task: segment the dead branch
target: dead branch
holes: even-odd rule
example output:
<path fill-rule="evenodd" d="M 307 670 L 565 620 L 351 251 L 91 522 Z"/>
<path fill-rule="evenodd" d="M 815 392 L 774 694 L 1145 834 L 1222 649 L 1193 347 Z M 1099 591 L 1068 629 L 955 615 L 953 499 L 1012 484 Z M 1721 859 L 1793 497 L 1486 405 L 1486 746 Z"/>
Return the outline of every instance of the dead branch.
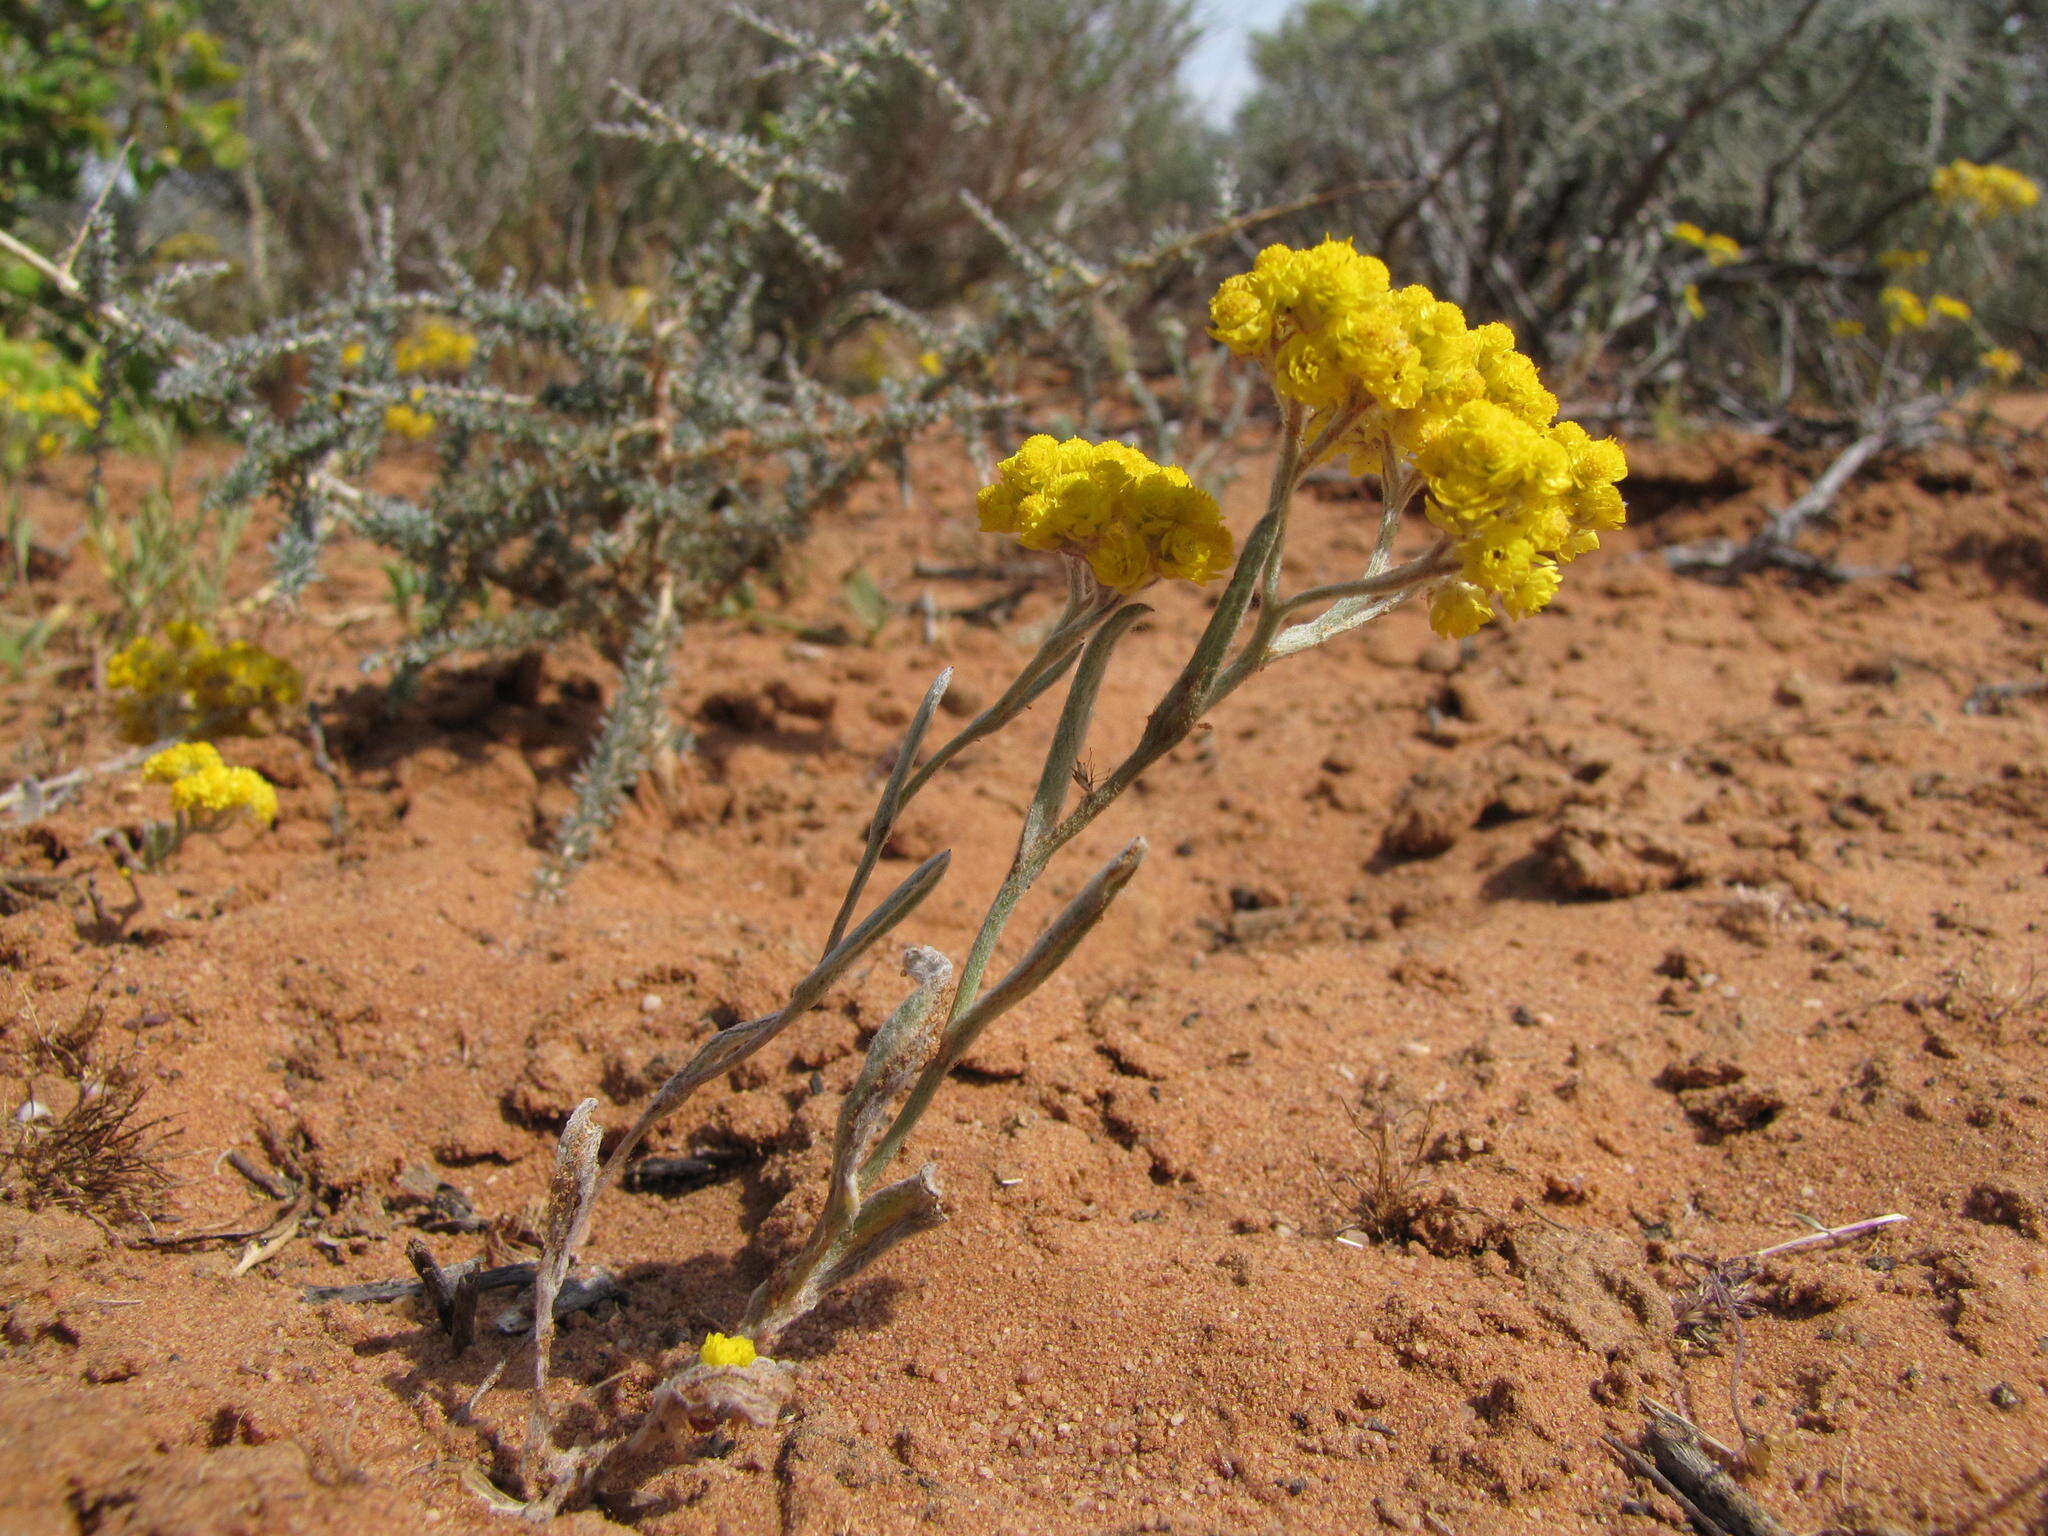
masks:
<path fill-rule="evenodd" d="M 1883 413 L 1877 422 L 1840 452 L 1805 493 L 1770 518 L 1747 540 L 1712 539 L 1668 547 L 1662 554 L 1676 574 L 1701 575 L 1727 580 L 1770 566 L 1836 582 L 1880 576 L 1908 577 L 1910 567 L 1849 567 L 1796 548 L 1802 532 L 1826 514 L 1852 479 L 1876 456 L 1892 448 L 1914 446 L 1930 437 L 1946 400 L 1942 395 L 1925 395 Z"/>

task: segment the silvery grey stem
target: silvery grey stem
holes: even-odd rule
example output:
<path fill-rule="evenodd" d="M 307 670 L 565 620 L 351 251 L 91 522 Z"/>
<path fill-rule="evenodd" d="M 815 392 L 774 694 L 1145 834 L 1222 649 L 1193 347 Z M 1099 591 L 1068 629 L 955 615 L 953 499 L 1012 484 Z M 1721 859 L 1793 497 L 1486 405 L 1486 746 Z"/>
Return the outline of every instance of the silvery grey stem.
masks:
<path fill-rule="evenodd" d="M 861 1072 L 840 1108 L 827 1201 L 803 1250 L 754 1292 L 741 1328 L 764 1351 L 772 1346 L 773 1336 L 815 1306 L 830 1289 L 853 1272 L 847 1266 L 849 1255 L 863 1254 L 855 1268 L 921 1226 L 898 1232 L 878 1244 L 878 1223 L 896 1207 L 887 1201 L 878 1207 L 866 1195 L 868 1153 L 882 1129 L 897 1094 L 931 1057 L 936 1043 L 930 1020 L 953 971 L 950 962 L 937 951 L 915 947 L 906 952 L 904 969 L 919 985 L 890 1016 L 870 1043 Z M 935 1214 L 937 1186 L 931 1186 Z M 929 1168 L 921 1177 L 929 1185 Z"/>
<path fill-rule="evenodd" d="M 593 1118 L 598 1102 L 593 1098 L 583 1100 L 574 1110 L 560 1135 L 543 1224 L 543 1249 L 534 1277 L 534 1327 L 535 1377 L 533 1402 L 530 1409 L 526 1455 L 529 1477 L 539 1465 L 542 1452 L 551 1450 L 552 1417 L 548 1396 L 548 1377 L 555 1324 L 555 1298 L 586 1232 L 597 1187 L 598 1155 L 603 1131 Z"/>
<path fill-rule="evenodd" d="M 946 742 L 912 775 L 901 795 L 905 803 L 917 793 L 937 771 L 968 746 L 994 733 L 1057 683 L 1080 650 L 1092 629 L 1122 601 L 1121 594 L 1097 588 L 1084 570 L 1076 574 L 1076 562 L 1068 562 L 1072 588 L 1065 611 L 1030 660 L 1001 696 Z"/>
<path fill-rule="evenodd" d="M 950 683 L 953 674 L 951 666 L 944 669 L 928 689 L 905 734 L 868 829 L 864 852 L 832 925 L 825 947 L 827 953 L 840 942 L 907 796 L 904 785 L 934 713 Z"/>
<path fill-rule="evenodd" d="M 992 989 L 975 1001 L 964 1005 L 956 994 L 954 1018 L 947 1025 L 937 1048 L 884 1136 L 866 1157 L 861 1176 L 865 1181 L 877 1177 L 896 1156 L 944 1079 L 986 1028 L 1050 977 L 1103 917 L 1111 903 L 1133 876 L 1147 851 L 1147 843 L 1139 837 L 1108 862 L 1052 920 L 1024 956 Z M 992 904 L 990 916 L 995 918 L 998 907 Z"/>
<path fill-rule="evenodd" d="M 922 863 L 798 983 L 780 1011 L 719 1032 L 701 1047 L 689 1063 L 666 1081 L 605 1163 L 599 1182 L 612 1182 L 649 1129 L 676 1109 L 695 1089 L 751 1055 L 792 1021 L 814 1006 L 840 974 L 912 912 L 941 880 L 950 862 L 950 850 L 943 850 Z"/>

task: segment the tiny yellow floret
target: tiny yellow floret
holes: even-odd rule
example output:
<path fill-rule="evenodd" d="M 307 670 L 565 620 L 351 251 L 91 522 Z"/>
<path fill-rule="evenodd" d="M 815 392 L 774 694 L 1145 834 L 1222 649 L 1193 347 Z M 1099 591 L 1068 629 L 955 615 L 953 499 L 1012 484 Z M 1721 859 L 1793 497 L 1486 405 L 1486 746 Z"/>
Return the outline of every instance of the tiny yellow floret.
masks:
<path fill-rule="evenodd" d="M 740 1367 L 751 1365 L 757 1358 L 756 1346 L 751 1339 L 741 1336 L 729 1336 L 713 1331 L 707 1335 L 700 1349 L 700 1363 L 706 1366 L 717 1367 L 727 1366 Z"/>
<path fill-rule="evenodd" d="M 1951 295 L 1938 293 L 1931 296 L 1929 306 L 1934 314 L 1957 321 L 1965 321 L 1971 318 L 1972 310 L 1968 303 Z"/>
<path fill-rule="evenodd" d="M 1693 283 L 1686 283 L 1683 288 L 1681 296 L 1682 305 L 1690 318 L 1696 321 L 1705 318 L 1706 310 L 1698 285 Z"/>

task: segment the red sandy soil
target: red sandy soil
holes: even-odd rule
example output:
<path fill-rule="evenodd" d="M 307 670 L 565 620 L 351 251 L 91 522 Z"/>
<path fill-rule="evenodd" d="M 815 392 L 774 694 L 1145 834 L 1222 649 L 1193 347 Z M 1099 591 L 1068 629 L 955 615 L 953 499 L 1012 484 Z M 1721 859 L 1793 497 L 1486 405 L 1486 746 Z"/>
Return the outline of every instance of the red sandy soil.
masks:
<path fill-rule="evenodd" d="M 1602 1441 L 1638 1438 L 1654 1400 L 1734 1444 L 1732 1330 L 1678 1336 L 1695 1267 L 1829 1225 L 1896 1211 L 1911 1221 L 1865 1244 L 1772 1264 L 1749 1290 L 1737 1392 L 1754 1436 L 1747 1487 L 1796 1531 L 2039 1530 L 2048 1439 L 2048 1022 L 2042 891 L 2048 855 L 2048 696 L 1967 702 L 1979 684 L 2039 680 L 2048 648 L 2048 452 L 2024 439 L 1991 452 L 1936 448 L 1854 488 L 1821 543 L 1855 564 L 1911 563 L 1913 577 L 1816 588 L 1773 573 L 1721 586 L 1671 577 L 1657 545 L 1750 528 L 1820 467 L 1814 455 L 1733 439 L 1639 449 L 1630 533 L 1576 568 L 1550 613 L 1455 646 L 1407 610 L 1249 686 L 1053 867 L 1018 932 L 1137 833 L 1153 853 L 1106 925 L 959 1072 L 912 1145 L 937 1164 L 953 1219 L 893 1253 L 790 1335 L 802 1389 L 783 1424 L 640 1457 L 564 1529 L 678 1532 L 1651 1532 L 1684 1524 Z M 132 1052 L 176 1183 L 149 1229 L 0 1204 L 0 1531 L 126 1533 L 503 1531 L 462 1477 L 523 1434 L 529 1356 L 491 1329 L 458 1359 L 421 1303 L 309 1306 L 302 1287 L 408 1276 L 404 1243 L 434 1217 L 411 1187 L 458 1186 L 490 1229 L 426 1236 L 442 1261 L 528 1257 L 556 1126 L 586 1093 L 614 1130 L 717 1023 L 767 1012 L 816 954 L 908 708 L 944 664 L 967 706 L 994 696 L 1054 601 L 1041 584 L 995 625 L 898 617 L 875 647 L 819 644 L 733 620 L 689 631 L 673 702 L 700 746 L 638 799 L 559 905 L 526 894 L 608 680 L 587 660 L 445 669 L 392 720 L 354 659 L 396 631 L 367 551 L 288 614 L 245 618 L 241 631 L 297 660 L 326 711 L 342 796 L 295 735 L 226 745 L 281 786 L 277 829 L 195 841 L 128 901 L 92 831 L 157 813 L 162 791 L 115 774 L 41 824 L 0 834 L 7 872 L 78 878 L 10 886 L 0 907 L 0 1042 L 12 1058 L 99 1008 L 104 1052 Z M 644 1402 L 666 1355 L 736 1321 L 749 1290 L 808 1230 L 839 1094 L 904 982 L 881 960 L 656 1133 L 653 1151 L 729 1153 L 730 1172 L 691 1194 L 609 1193 L 582 1257 L 619 1278 L 628 1301 L 568 1323 L 556 1361 L 566 1441 L 613 1432 Z M 799 553 L 781 613 L 844 623 L 837 582 L 858 563 L 895 599 L 967 609 L 1007 590 L 1001 579 L 920 579 L 914 561 L 988 561 L 958 467 L 934 453 L 908 506 L 879 486 Z M 1007 859 L 1051 713 L 1044 707 L 938 779 L 900 831 L 879 878 L 950 845 L 948 881 L 902 934 L 959 955 Z M 117 751 L 80 625 L 0 695 L 6 774 L 95 762 Z M 1112 763 L 1197 630 L 1204 598 L 1175 590 L 1118 658 L 1089 760 Z M 1362 502 L 1319 491 L 1303 505 L 1292 579 L 1356 568 L 1367 546 Z M 1382 1232 L 1361 1208 L 1375 1114 L 1424 1151 Z M 49 542 L 76 532 L 70 468 L 25 501 Z M 29 602 L 104 602 L 84 554 L 32 585 Z M 307 1191 L 296 1227 L 225 1160 L 230 1150 Z M 1263 488 L 1255 457 L 1228 499 L 1242 531 Z M 286 1230 L 239 1274 L 251 1240 L 167 1238 Z"/>

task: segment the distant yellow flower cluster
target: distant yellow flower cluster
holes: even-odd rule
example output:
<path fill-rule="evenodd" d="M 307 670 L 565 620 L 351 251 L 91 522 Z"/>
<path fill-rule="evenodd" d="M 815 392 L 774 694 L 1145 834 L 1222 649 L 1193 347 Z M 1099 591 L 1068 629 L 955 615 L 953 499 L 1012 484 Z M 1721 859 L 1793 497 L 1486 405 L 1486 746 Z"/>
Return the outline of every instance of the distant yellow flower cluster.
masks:
<path fill-rule="evenodd" d="M 408 335 L 398 340 L 393 351 L 393 363 L 399 373 L 459 372 L 469 366 L 479 345 L 475 336 L 436 317 L 426 321 Z"/>
<path fill-rule="evenodd" d="M 387 431 L 412 441 L 423 440 L 435 430 L 436 417 L 420 407 L 426 396 L 423 390 L 416 388 L 410 392 L 408 400 L 391 404 L 385 411 L 384 424 Z"/>
<path fill-rule="evenodd" d="M 2024 212 L 2038 205 L 2041 190 L 2031 178 L 2012 168 L 1995 164 L 1985 165 L 1959 159 L 1935 171 L 1930 186 L 1936 200 L 1978 223 L 2008 214 Z"/>
<path fill-rule="evenodd" d="M 35 453 L 46 456 L 58 452 L 70 432 L 95 428 L 100 417 L 93 366 L 69 362 L 46 342 L 10 343 L 0 336 L 0 427 L 17 430 L 30 442 Z"/>
<path fill-rule="evenodd" d="M 998 481 L 979 491 L 978 506 L 982 531 L 1012 534 L 1026 549 L 1063 552 L 1083 559 L 1102 586 L 1130 593 L 1163 576 L 1205 583 L 1228 569 L 1234 546 L 1214 498 L 1194 485 L 1180 468 L 1156 464 L 1140 451 L 1118 442 L 1091 443 L 1077 437 L 1061 442 L 1043 433 L 1029 438 L 1016 454 L 998 464 Z"/>
<path fill-rule="evenodd" d="M 1923 249 L 1912 249 L 1894 248 L 1881 252 L 1876 259 L 1878 265 L 1887 271 L 1900 274 L 1924 267 L 1930 262 L 1930 253 Z"/>
<path fill-rule="evenodd" d="M 1349 241 L 1328 240 L 1307 250 L 1274 245 L 1261 252 L 1252 271 L 1225 280 L 1212 301 L 1212 334 L 1234 353 L 1264 363 L 1280 396 L 1310 408 L 1309 435 L 1330 437 L 1330 452 L 1349 452 L 1356 473 L 1378 472 L 1390 457 L 1407 461 L 1424 478 L 1426 516 L 1453 541 L 1462 569 L 1432 599 L 1431 622 L 1443 635 L 1468 636 L 1502 609 L 1518 618 L 1544 607 L 1558 588 L 1560 566 L 1598 546 L 1598 533 L 1620 527 L 1626 514 L 1616 484 L 1627 473 L 1623 451 L 1613 440 L 1593 440 L 1577 423 L 1556 421 L 1557 403 L 1505 324 L 1468 328 L 1463 311 L 1418 284 L 1393 290 L 1384 263 L 1355 251 Z"/>
<path fill-rule="evenodd" d="M 1967 321 L 1973 316 L 1972 308 L 1966 301 L 1945 293 L 1936 293 L 1924 300 L 1910 289 L 1895 284 L 1886 286 L 1879 294 L 1879 302 L 1885 313 L 1889 330 L 1894 333 L 1925 328 L 1936 319 Z"/>
<path fill-rule="evenodd" d="M 2021 357 L 2013 349 L 2001 346 L 1987 349 L 1979 355 L 1978 362 L 1988 372 L 2001 381 L 2009 382 L 2019 374 L 2023 366 Z"/>
<path fill-rule="evenodd" d="M 1729 265 L 1742 259 L 1745 253 L 1741 245 L 1731 237 L 1724 234 L 1707 232 L 1698 224 L 1688 221 L 1681 221 L 1672 225 L 1669 233 L 1674 240 L 1703 252 L 1711 266 L 1719 267 Z"/>
<path fill-rule="evenodd" d="M 146 782 L 169 784 L 173 809 L 184 819 L 204 825 L 216 825 L 239 812 L 266 826 L 277 820 L 278 804 L 274 787 L 252 768 L 227 765 L 211 742 L 193 741 L 168 748 L 150 757 L 143 765 L 142 776 Z"/>
<path fill-rule="evenodd" d="M 276 713 L 297 703 L 303 694 L 299 674 L 290 664 L 262 648 L 243 641 L 217 646 L 202 625 L 181 619 L 166 626 L 163 637 L 138 636 L 109 659 L 106 676 L 123 738 L 141 744 L 172 736 L 210 736 L 254 733 L 257 711 Z"/>

